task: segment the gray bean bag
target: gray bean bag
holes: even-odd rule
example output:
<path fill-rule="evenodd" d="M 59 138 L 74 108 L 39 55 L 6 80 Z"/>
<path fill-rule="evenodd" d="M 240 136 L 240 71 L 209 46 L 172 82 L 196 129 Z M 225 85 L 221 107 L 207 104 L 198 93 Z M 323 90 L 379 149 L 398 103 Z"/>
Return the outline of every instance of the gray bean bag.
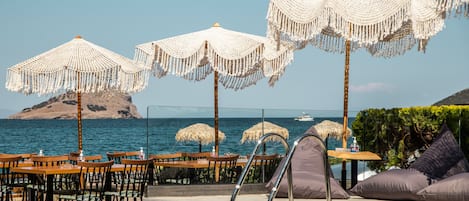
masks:
<path fill-rule="evenodd" d="M 293 194 L 294 198 L 298 198 L 317 199 L 326 198 L 326 192 L 324 172 L 324 167 L 322 155 L 322 147 L 320 143 L 317 139 L 310 138 L 306 138 L 298 145 L 291 162 L 293 174 Z M 346 199 L 350 197 L 347 193 L 334 178 L 330 170 L 331 193 L 332 199 Z M 279 186 L 277 197 L 287 197 L 288 193 L 287 174 L 285 174 Z M 282 161 L 270 181 L 266 185 L 266 187 L 270 192 L 274 184 L 285 161 Z"/>

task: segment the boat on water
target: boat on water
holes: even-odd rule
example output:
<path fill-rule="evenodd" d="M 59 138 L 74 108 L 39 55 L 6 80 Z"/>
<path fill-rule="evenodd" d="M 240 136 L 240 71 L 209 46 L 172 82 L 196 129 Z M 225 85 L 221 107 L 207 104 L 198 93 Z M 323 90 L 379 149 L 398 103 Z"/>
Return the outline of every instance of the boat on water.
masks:
<path fill-rule="evenodd" d="M 299 116 L 294 118 L 295 121 L 314 121 L 314 118 L 310 115 L 307 113 L 303 112 L 303 114 Z"/>

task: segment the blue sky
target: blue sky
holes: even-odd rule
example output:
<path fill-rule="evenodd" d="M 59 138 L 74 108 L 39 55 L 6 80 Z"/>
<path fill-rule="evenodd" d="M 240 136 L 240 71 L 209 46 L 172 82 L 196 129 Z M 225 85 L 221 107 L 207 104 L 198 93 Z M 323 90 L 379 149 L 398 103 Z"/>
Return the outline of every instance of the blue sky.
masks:
<path fill-rule="evenodd" d="M 101 1 L 89 0 L 74 1 L 52 0 L 31 1 L 27 0 L 0 0 L 0 71 L 0 81 L 3 85 L 0 89 L 0 118 L 4 118 L 9 114 L 15 113 L 49 98 L 50 96 L 25 95 L 7 90 L 4 86 L 7 68 L 13 65 L 71 40 L 77 35 L 81 35 L 84 39 L 133 59 L 135 45 L 208 28 L 215 22 L 219 22 L 224 28 L 236 31 L 265 36 L 267 25 L 266 17 L 268 0 L 238 0 L 234 1 L 206 0 L 173 0 L 169 1 L 139 0 L 132 1 L 124 0 Z M 461 90 L 469 87 L 469 36 L 469 18 L 451 18 L 446 21 L 446 28 L 430 40 L 426 53 L 417 52 L 416 47 L 404 55 L 388 59 L 372 57 L 362 49 L 351 54 L 350 79 L 349 110 L 356 111 L 368 108 L 385 108 L 419 106 L 429 105 Z M 237 91 L 220 87 L 219 96 L 219 107 L 268 108 L 319 110 L 343 110 L 343 100 L 344 55 L 325 52 L 314 47 L 310 46 L 302 50 L 296 51 L 294 60 L 274 87 L 269 87 L 266 79 L 259 81 L 256 85 Z M 189 81 L 173 76 L 167 76 L 161 79 L 150 77 L 149 86 L 142 92 L 133 94 L 133 101 L 137 106 L 140 113 L 145 114 L 146 107 L 150 105 L 195 106 L 213 106 L 213 77 L 209 76 L 206 80 L 198 82 Z"/>

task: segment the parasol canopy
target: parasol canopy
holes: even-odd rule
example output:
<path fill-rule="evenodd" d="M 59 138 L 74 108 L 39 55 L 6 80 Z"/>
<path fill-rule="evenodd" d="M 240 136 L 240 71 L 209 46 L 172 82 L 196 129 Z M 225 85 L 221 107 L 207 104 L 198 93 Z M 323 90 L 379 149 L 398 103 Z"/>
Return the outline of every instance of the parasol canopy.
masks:
<path fill-rule="evenodd" d="M 7 75 L 6 88 L 11 91 L 20 92 L 27 95 L 32 94 L 36 94 L 40 95 L 72 91 L 77 93 L 78 144 L 78 149 L 82 151 L 81 114 L 81 93 L 92 93 L 105 92 L 109 90 L 114 90 L 125 93 L 137 92 L 143 90 L 147 85 L 150 69 L 116 53 L 87 41 L 80 36 L 77 36 L 70 41 L 52 49 L 13 66 L 8 69 Z"/>
<path fill-rule="evenodd" d="M 325 120 L 320 122 L 320 123 L 313 126 L 311 127 L 316 130 L 316 134 L 317 132 L 324 141 L 328 136 L 336 138 L 338 140 L 342 139 L 343 131 L 343 125 L 339 123 L 333 121 L 327 120 Z M 351 129 L 347 127 L 346 133 L 347 137 L 348 138 L 351 134 Z"/>
<path fill-rule="evenodd" d="M 181 129 L 177 132 L 175 137 L 176 141 L 182 142 L 186 142 L 191 141 L 199 142 L 199 152 L 201 152 L 201 145 L 206 145 L 215 142 L 215 137 L 213 134 L 215 129 L 207 124 L 201 123 L 197 123 Z M 219 136 L 217 140 L 222 141 L 225 139 L 225 135 L 222 131 L 218 131 Z"/>
<path fill-rule="evenodd" d="M 237 90 L 253 85 L 262 78 L 266 77 L 270 77 L 269 84 L 272 86 L 284 72 L 285 68 L 293 59 L 293 44 L 288 42 L 275 42 L 264 37 L 229 30 L 222 28 L 217 22 L 211 28 L 204 30 L 181 35 L 137 45 L 134 59 L 148 66 L 151 66 L 155 75 L 159 77 L 165 76 L 169 73 L 183 78 L 189 80 L 197 81 L 205 79 L 210 73 L 214 72 L 214 116 L 215 138 L 218 139 L 218 85 L 219 81 L 226 88 Z M 218 154 L 218 141 L 215 139 L 215 146 L 216 154 Z"/>
<path fill-rule="evenodd" d="M 250 142 L 256 142 L 263 135 L 267 133 L 276 133 L 282 136 L 286 139 L 288 139 L 289 135 L 289 130 L 280 126 L 267 121 L 263 121 L 256 124 L 251 127 L 243 132 L 243 137 L 242 135 L 241 143 Z M 280 141 L 280 139 L 276 136 L 272 136 L 266 139 L 268 141 Z"/>
<path fill-rule="evenodd" d="M 444 28 L 445 13 L 452 9 L 464 9 L 469 1 L 465 0 L 446 1 L 442 0 L 410 0 L 406 1 L 394 0 L 322 0 L 318 1 L 306 0 L 294 0 L 290 1 L 276 0 L 270 0 L 267 17 L 268 21 L 268 37 L 279 41 L 281 39 L 295 42 L 297 48 L 302 48 L 309 43 L 326 51 L 345 53 L 344 84 L 344 131 L 348 123 L 348 96 L 350 52 L 361 47 L 366 48 L 374 56 L 390 57 L 402 54 L 412 48 L 415 44 L 419 44 L 419 50 L 424 51 L 428 40 Z M 346 135 L 343 134 L 343 147 L 346 148 Z"/>

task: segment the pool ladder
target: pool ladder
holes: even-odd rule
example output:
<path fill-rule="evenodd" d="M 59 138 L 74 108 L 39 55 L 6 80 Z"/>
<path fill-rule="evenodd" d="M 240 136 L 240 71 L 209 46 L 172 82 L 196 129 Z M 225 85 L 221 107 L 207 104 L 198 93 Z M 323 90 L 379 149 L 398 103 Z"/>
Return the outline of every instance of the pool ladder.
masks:
<path fill-rule="evenodd" d="M 274 133 L 269 133 L 260 137 L 242 172 L 234 189 L 231 197 L 231 201 L 235 201 L 238 194 L 241 189 L 245 179 L 251 167 L 254 157 L 261 146 L 267 138 L 276 136 L 280 138 L 283 145 L 285 149 L 286 157 L 286 161 L 283 165 L 275 183 L 273 188 L 272 188 L 269 196 L 267 201 L 271 201 L 275 198 L 280 183 L 285 173 L 287 173 L 288 189 L 288 195 L 289 201 L 293 201 L 293 182 L 291 164 L 291 160 L 297 146 L 300 142 L 306 138 L 312 137 L 320 141 L 323 148 L 323 160 L 325 176 L 326 192 L 326 197 L 327 201 L 331 201 L 330 176 L 329 168 L 328 163 L 327 148 L 324 142 L 319 136 L 307 133 L 295 140 L 291 149 L 287 142 L 285 138 L 278 134 Z"/>

